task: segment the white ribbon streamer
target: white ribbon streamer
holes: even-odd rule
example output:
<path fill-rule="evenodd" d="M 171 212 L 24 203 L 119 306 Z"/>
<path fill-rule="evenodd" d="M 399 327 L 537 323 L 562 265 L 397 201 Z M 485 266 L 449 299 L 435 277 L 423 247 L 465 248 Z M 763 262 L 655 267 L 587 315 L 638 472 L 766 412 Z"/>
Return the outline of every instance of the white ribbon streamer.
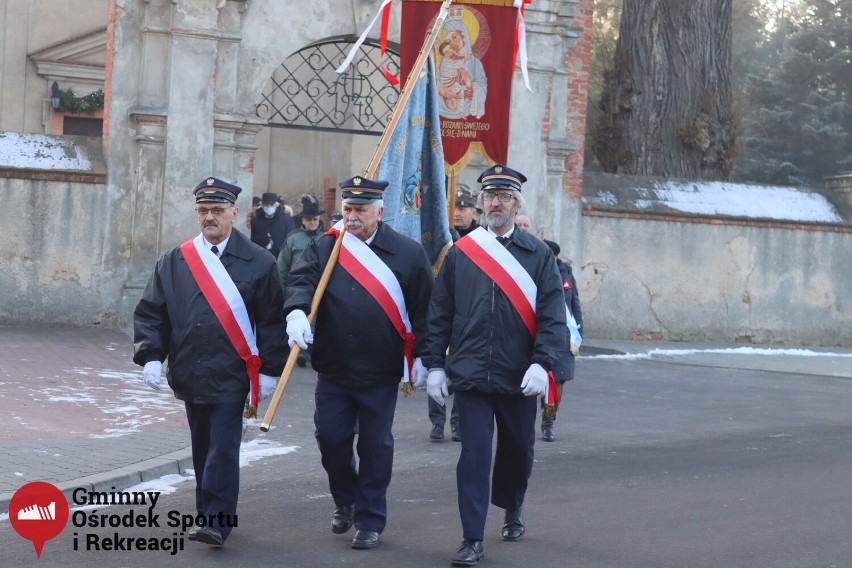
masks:
<path fill-rule="evenodd" d="M 360 47 L 361 46 L 385 7 L 393 0 L 384 0 L 380 6 L 376 14 L 351 49 L 345 60 L 335 71 L 339 74 L 344 73 L 350 64 Z"/>
<path fill-rule="evenodd" d="M 525 24 L 522 11 L 520 10 L 524 0 L 514 0 L 513 6 L 519 10 L 518 14 L 519 20 L 518 37 L 519 45 L 519 56 L 523 78 L 526 87 L 531 93 L 533 91 L 530 85 L 527 64 L 527 52 L 525 34 Z"/>

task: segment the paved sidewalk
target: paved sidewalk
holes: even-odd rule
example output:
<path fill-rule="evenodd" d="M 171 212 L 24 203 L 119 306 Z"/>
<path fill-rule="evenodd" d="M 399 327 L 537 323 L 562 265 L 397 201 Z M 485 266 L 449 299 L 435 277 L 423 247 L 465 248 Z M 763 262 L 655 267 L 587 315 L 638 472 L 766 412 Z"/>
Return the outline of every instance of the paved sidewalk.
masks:
<path fill-rule="evenodd" d="M 79 487 L 109 491 L 112 487 L 125 488 L 142 481 L 191 468 L 188 431 L 183 404 L 174 398 L 170 390 L 155 392 L 142 383 L 141 368 L 132 363 L 132 341 L 124 331 L 112 329 L 65 329 L 0 327 L 0 486 L 0 514 L 5 513 L 12 495 L 23 483 L 46 480 L 64 491 Z"/>
<path fill-rule="evenodd" d="M 0 490 L 0 514 L 5 513 L 12 495 L 19 486 L 32 481 L 49 481 L 67 492 L 79 486 L 100 492 L 123 488 L 171 473 L 184 473 L 191 465 L 188 430 L 182 402 L 176 400 L 169 389 L 154 393 L 141 382 L 141 369 L 132 363 L 132 341 L 124 331 L 104 329 L 43 329 L 0 327 Z M 832 348 L 791 348 L 680 343 L 592 340 L 584 347 L 583 356 L 647 358 L 670 363 L 852 378 L 852 349 Z"/>

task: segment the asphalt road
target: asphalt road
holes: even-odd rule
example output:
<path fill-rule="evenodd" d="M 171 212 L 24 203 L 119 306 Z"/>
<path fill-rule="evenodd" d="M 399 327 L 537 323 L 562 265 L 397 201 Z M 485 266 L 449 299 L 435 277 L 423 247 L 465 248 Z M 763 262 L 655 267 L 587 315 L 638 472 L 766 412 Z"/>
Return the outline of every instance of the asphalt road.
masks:
<path fill-rule="evenodd" d="M 739 369 L 650 360 L 633 361 L 581 359 L 556 423 L 556 443 L 536 442 L 536 460 L 526 506 L 527 536 L 517 544 L 499 541 L 502 510 L 491 507 L 486 533 L 484 567 L 670 568 L 791 568 L 852 566 L 852 428 L 849 417 L 852 406 L 852 381 L 844 378 Z M 243 468 L 238 527 L 221 550 L 187 540 L 174 556 L 166 552 L 84 550 L 88 538 L 122 537 L 171 538 L 173 528 L 71 528 L 46 544 L 41 560 L 36 560 L 32 545 L 15 534 L 8 521 L 0 522 L 0 566 L 79 567 L 226 566 L 372 567 L 376 566 L 445 567 L 462 538 L 455 497 L 455 464 L 460 444 L 430 441 L 425 392 L 399 399 L 395 424 L 396 449 L 393 481 L 389 490 L 389 521 L 378 549 L 364 551 L 349 548 L 352 533 L 334 536 L 328 527 L 333 506 L 313 438 L 313 374 L 301 369 L 293 378 L 269 434 L 248 431 L 247 438 L 266 437 L 298 449 L 285 455 L 269 457 Z M 193 483 L 180 483 L 175 492 L 161 497 L 155 511 L 165 517 L 170 510 L 193 513 Z M 123 515 L 126 506 L 109 508 Z"/>

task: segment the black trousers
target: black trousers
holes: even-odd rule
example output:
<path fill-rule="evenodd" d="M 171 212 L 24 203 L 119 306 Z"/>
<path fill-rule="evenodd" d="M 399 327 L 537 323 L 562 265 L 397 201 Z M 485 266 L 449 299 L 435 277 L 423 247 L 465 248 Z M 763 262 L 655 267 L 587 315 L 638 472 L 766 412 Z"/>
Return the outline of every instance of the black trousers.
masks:
<path fill-rule="evenodd" d="M 314 420 L 322 464 L 328 475 L 330 491 L 337 507 L 355 505 L 354 523 L 357 529 L 381 533 L 386 525 L 387 513 L 386 492 L 392 476 L 394 440 L 391 432 L 398 392 L 398 383 L 365 388 L 344 387 L 319 377 L 315 392 L 316 410 Z M 358 460 L 357 467 L 353 447 L 357 424 L 358 439 L 356 445 Z"/>
<path fill-rule="evenodd" d="M 197 404 L 185 401 L 186 410 L 191 436 L 192 453 L 196 484 L 196 511 L 208 518 L 212 515 L 218 521 L 212 525 L 219 530 L 226 538 L 237 521 L 236 514 L 239 490 L 239 455 L 242 436 L 242 421 L 244 401 L 217 404 Z"/>
<path fill-rule="evenodd" d="M 483 540 L 491 487 L 491 504 L 504 509 L 515 510 L 522 506 L 533 464 L 534 452 L 536 411 L 539 398 L 520 395 L 483 393 L 475 391 L 457 391 L 455 404 L 459 407 L 460 430 L 462 447 L 457 467 L 457 482 L 458 504 L 463 530 L 463 538 Z M 492 477 L 492 452 L 495 423 L 497 431 L 496 451 L 494 455 Z"/>

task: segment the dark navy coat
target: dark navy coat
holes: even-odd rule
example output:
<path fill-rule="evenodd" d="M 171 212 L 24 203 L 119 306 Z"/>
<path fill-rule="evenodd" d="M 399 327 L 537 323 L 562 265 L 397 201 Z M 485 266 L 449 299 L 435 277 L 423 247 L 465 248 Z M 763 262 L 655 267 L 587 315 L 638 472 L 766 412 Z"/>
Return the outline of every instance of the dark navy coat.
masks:
<path fill-rule="evenodd" d="M 570 309 L 579 327 L 581 338 L 583 333 L 583 320 L 582 313 L 576 281 L 572 271 L 571 265 L 557 258 L 557 263 L 562 279 L 562 285 L 564 293 L 565 303 Z M 566 343 L 566 347 L 564 352 L 553 371 L 555 381 L 563 382 L 574 379 L 575 357 L 570 351 L 569 343 Z M 566 339 L 570 343 L 570 334 Z"/>
<path fill-rule="evenodd" d="M 524 374 L 532 363 L 539 363 L 547 372 L 554 368 L 566 344 L 567 327 L 562 285 L 553 253 L 541 240 L 516 227 L 507 248 L 529 274 L 537 286 L 536 309 L 537 330 L 535 337 L 531 336 L 517 312 L 501 289 L 460 250 L 454 246 L 447 254 L 435 284 L 428 316 L 427 356 L 422 359 L 427 368 L 443 367 L 454 389 L 516 394 L 521 394 L 520 384 Z"/>
<path fill-rule="evenodd" d="M 250 387 L 244 361 L 239 356 L 190 272 L 180 248 L 176 247 L 163 255 L 157 263 L 134 312 L 134 362 L 141 365 L 153 360 L 163 361 L 168 357 L 168 378 L 177 398 L 195 403 L 210 404 L 245 400 Z M 237 230 L 233 230 L 221 259 L 244 301 L 251 321 L 254 325 L 258 350 L 262 362 L 261 373 L 276 377 L 282 373 L 287 350 L 282 313 L 283 293 L 275 259 Z"/>
<path fill-rule="evenodd" d="M 362 387 L 399 382 L 403 376 L 403 341 L 385 313 L 364 287 L 338 264 L 333 270 L 315 319 L 314 341 L 311 352 L 311 364 L 320 377 L 347 386 Z M 426 313 L 434 279 L 425 251 L 419 243 L 396 232 L 380 221 L 374 239 L 369 246 L 390 269 L 400 283 L 415 339 L 414 356 L 422 354 Z M 309 245 L 293 266 L 289 274 L 285 296 L 285 314 L 297 308 L 308 314 L 313 296 L 336 239 L 335 235 L 326 234 Z"/>

